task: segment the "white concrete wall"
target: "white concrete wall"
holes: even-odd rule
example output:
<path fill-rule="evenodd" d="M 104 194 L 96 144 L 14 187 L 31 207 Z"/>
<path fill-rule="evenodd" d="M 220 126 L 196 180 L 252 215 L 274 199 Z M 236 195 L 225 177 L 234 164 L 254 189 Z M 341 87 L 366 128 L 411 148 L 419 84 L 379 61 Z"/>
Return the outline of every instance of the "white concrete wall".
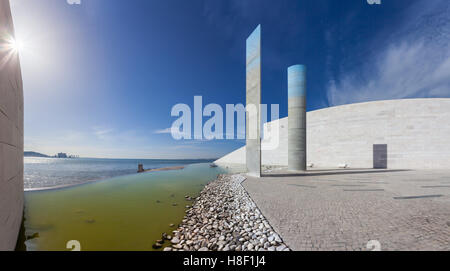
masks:
<path fill-rule="evenodd" d="M 388 144 L 388 168 L 395 169 L 450 169 L 450 99 L 406 99 L 361 103 L 328 108 L 307 113 L 307 142 L 308 164 L 313 163 L 314 167 L 327 168 L 335 168 L 342 164 L 347 164 L 352 168 L 373 168 L 373 144 Z M 287 165 L 287 118 L 280 119 L 280 147 L 274 151 L 262 151 L 262 164 L 267 165 Z M 245 154 L 241 148 L 215 162 L 219 164 L 245 163 Z"/>
<path fill-rule="evenodd" d="M 5 42 L 4 38 L 13 35 L 13 30 L 12 19 L 8 0 L 0 0 L 0 99 L 0 250 L 13 250 L 15 247 L 22 218 L 23 212 L 23 114 L 23 92 L 21 75 L 19 61 L 17 54 L 11 53 L 11 50 L 5 49 Z"/>

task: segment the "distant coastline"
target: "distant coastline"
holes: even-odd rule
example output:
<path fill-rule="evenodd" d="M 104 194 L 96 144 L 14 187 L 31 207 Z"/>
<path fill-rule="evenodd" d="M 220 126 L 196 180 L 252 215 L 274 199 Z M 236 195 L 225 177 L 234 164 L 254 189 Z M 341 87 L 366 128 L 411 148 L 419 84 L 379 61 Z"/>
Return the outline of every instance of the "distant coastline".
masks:
<path fill-rule="evenodd" d="M 24 151 L 24 157 L 38 157 L 49 158 L 50 156 L 40 153 L 31 151 Z"/>
<path fill-rule="evenodd" d="M 81 158 L 77 155 L 69 155 L 65 153 L 59 153 L 52 156 L 51 156 L 44 154 L 32 151 L 24 151 L 24 157 L 31 157 L 48 158 Z"/>
<path fill-rule="evenodd" d="M 118 159 L 119 160 L 150 160 L 171 161 L 175 160 L 180 161 L 202 161 L 206 163 L 208 162 L 212 162 L 219 159 L 218 157 L 214 158 L 185 158 L 181 159 L 171 158 L 173 159 L 167 158 L 116 158 L 96 157 L 78 157 L 76 158 L 93 159 L 105 159 L 114 160 Z M 24 157 L 31 157 L 52 158 L 57 158 L 57 155 L 50 156 L 50 155 L 43 154 L 38 152 L 30 151 L 24 151 Z"/>

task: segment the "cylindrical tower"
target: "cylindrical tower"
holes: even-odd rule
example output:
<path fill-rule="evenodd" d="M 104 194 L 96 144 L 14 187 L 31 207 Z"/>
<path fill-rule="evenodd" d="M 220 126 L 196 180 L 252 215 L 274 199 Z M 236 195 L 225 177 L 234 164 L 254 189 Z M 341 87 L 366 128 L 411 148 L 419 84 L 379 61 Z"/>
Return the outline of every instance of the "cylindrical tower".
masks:
<path fill-rule="evenodd" d="M 294 171 L 306 171 L 306 152 L 307 154 L 306 145 L 306 67 L 303 65 L 295 65 L 288 68 L 288 169 Z"/>

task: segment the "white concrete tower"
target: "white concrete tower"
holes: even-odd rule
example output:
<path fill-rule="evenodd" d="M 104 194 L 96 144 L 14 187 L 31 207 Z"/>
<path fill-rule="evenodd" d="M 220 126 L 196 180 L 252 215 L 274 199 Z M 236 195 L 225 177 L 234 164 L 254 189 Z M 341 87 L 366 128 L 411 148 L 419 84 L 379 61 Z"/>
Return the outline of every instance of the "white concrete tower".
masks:
<path fill-rule="evenodd" d="M 288 169 L 292 171 L 306 171 L 306 152 L 307 154 L 306 145 L 306 67 L 302 65 L 295 65 L 288 68 Z"/>
<path fill-rule="evenodd" d="M 261 177 L 261 139 L 260 135 L 261 119 L 261 114 L 260 110 L 261 104 L 261 27 L 259 24 L 257 27 L 249 37 L 246 42 L 246 103 L 247 107 L 246 120 L 246 160 L 247 174 L 256 177 Z"/>

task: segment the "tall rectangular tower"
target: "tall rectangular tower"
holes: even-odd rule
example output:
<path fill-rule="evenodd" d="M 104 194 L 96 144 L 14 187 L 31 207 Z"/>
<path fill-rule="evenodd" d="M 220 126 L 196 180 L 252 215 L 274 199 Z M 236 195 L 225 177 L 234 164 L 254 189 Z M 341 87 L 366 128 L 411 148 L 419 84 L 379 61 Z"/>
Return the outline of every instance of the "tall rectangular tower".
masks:
<path fill-rule="evenodd" d="M 261 139 L 260 135 L 261 115 L 261 52 L 261 27 L 259 24 L 257 27 L 249 37 L 246 42 L 246 102 L 247 108 L 246 121 L 246 160 L 247 174 L 251 176 L 260 177 L 261 175 Z"/>

